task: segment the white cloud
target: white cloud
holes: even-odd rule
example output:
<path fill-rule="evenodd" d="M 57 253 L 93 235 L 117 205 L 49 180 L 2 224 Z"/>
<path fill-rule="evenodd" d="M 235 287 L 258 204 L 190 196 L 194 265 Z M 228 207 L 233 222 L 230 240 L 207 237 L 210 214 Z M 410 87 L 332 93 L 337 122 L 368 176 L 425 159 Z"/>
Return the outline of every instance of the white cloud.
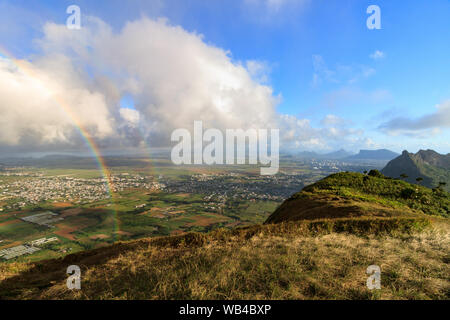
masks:
<path fill-rule="evenodd" d="M 102 139 L 114 134 L 114 121 L 107 107 L 105 98 L 100 92 L 89 89 L 64 57 L 53 57 L 51 64 L 44 60 L 35 65 L 25 61 L 13 61 L 5 59 L 0 59 L 0 145 L 30 145 L 70 143 L 77 140 L 79 135 L 77 127 L 81 126 L 92 135 Z M 61 69 L 65 75 L 61 77 L 56 75 Z"/>
<path fill-rule="evenodd" d="M 369 55 L 370 58 L 376 60 L 383 59 L 385 57 L 385 53 L 381 51 L 377 50 L 375 52 Z"/>
<path fill-rule="evenodd" d="M 435 106 L 435 111 L 417 118 L 401 117 L 397 117 L 383 123 L 378 128 L 391 135 L 397 135 L 401 134 L 424 138 L 441 133 L 441 130 L 450 128 L 450 100 L 446 100 L 440 104 Z"/>
<path fill-rule="evenodd" d="M 343 126 L 348 124 L 348 121 L 338 116 L 332 114 L 328 114 L 321 120 L 321 124 L 324 126 Z"/>
<path fill-rule="evenodd" d="M 350 135 L 360 135 L 357 131 L 338 127 L 314 128 L 309 120 L 276 113 L 276 107 L 281 98 L 274 95 L 271 87 L 267 85 L 269 70 L 267 63 L 251 60 L 244 64 L 233 61 L 228 52 L 205 42 L 202 35 L 186 31 L 182 27 L 170 25 L 165 19 L 153 20 L 146 18 L 127 23 L 123 29 L 117 32 L 98 18 L 84 17 L 82 30 L 69 30 L 63 25 L 46 23 L 43 38 L 36 41 L 42 52 L 39 56 L 35 56 L 32 62 L 21 61 L 23 68 L 17 68 L 8 60 L 0 60 L 0 146 L 28 146 L 43 149 L 49 146 L 61 146 L 76 147 L 83 143 L 77 128 L 80 124 L 93 139 L 103 147 L 138 146 L 145 139 L 151 146 L 170 145 L 170 133 L 177 128 L 192 128 L 194 120 L 202 120 L 205 127 L 225 128 L 278 128 L 285 145 L 327 147 L 329 140 L 347 139 Z M 136 110 L 121 108 L 119 102 L 123 94 L 131 95 Z M 318 58 L 317 62 L 320 70 L 322 61 Z M 324 66 L 321 75 L 328 74 Z"/>
<path fill-rule="evenodd" d="M 370 77 L 376 73 L 375 69 L 368 66 L 362 65 L 348 65 L 338 64 L 333 68 L 329 68 L 326 63 L 324 59 L 321 55 L 312 55 L 313 65 L 313 71 L 314 69 L 312 84 L 313 86 L 317 86 L 323 83 L 342 84 L 353 84 Z"/>
<path fill-rule="evenodd" d="M 322 56 L 320 55 L 313 55 L 313 66 L 314 70 L 313 79 L 313 85 L 316 86 L 320 84 L 324 81 L 336 83 L 339 81 L 335 78 L 336 72 L 328 68 Z"/>
<path fill-rule="evenodd" d="M 246 67 L 251 77 L 257 82 L 263 84 L 267 84 L 269 81 L 269 77 L 271 69 L 268 64 L 269 63 L 262 61 L 250 60 L 246 62 Z"/>
<path fill-rule="evenodd" d="M 134 127 L 135 126 L 136 126 L 139 124 L 140 116 L 139 112 L 136 110 L 128 108 L 120 108 L 119 112 L 122 118 L 129 124 Z"/>
<path fill-rule="evenodd" d="M 351 86 L 345 86 L 335 90 L 331 91 L 325 94 L 321 103 L 321 107 L 334 108 L 343 107 L 347 107 L 351 105 L 364 105 L 364 106 L 377 104 L 388 101 L 392 98 L 391 94 L 388 90 L 382 89 L 376 89 L 371 91 L 367 91 Z"/>
<path fill-rule="evenodd" d="M 304 13 L 312 2 L 311 0 L 244 0 L 241 7 L 243 16 L 249 21 L 253 23 L 267 25 L 276 25 L 290 23 L 302 18 Z"/>
<path fill-rule="evenodd" d="M 275 105 L 279 99 L 272 94 L 272 89 L 255 81 L 252 76 L 261 75 L 261 66 L 251 61 L 246 68 L 239 63 L 233 62 L 227 52 L 204 42 L 201 35 L 190 33 L 180 27 L 170 25 L 164 20 L 152 20 L 145 18 L 129 23 L 119 33 L 114 33 L 109 26 L 97 18 L 85 17 L 83 28 L 76 33 L 62 25 L 47 23 L 44 29 L 44 37 L 36 42 L 43 50 L 43 55 L 31 62 L 24 62 L 32 72 L 23 75 L 20 71 L 10 72 L 11 66 L 3 62 L 0 70 L 2 78 L 0 105 L 4 126 L 0 127 L 0 143 L 21 144 L 27 135 L 42 143 L 71 143 L 75 130 L 72 120 L 53 102 L 56 96 L 63 98 L 70 112 L 76 115 L 95 139 L 118 139 L 117 134 L 121 121 L 137 126 L 140 122 L 145 137 L 155 144 L 170 142 L 170 131 L 180 127 L 190 128 L 195 120 L 203 120 L 205 125 L 222 129 L 229 128 L 276 127 Z M 130 92 L 135 102 L 136 112 L 119 110 L 120 92 Z M 109 74 L 106 80 L 96 75 Z M 167 141 L 154 141 L 157 137 Z M 34 109 L 38 116 L 31 114 Z"/>
<path fill-rule="evenodd" d="M 310 0 L 245 0 L 246 5 L 257 6 L 261 6 L 265 7 L 268 11 L 273 12 L 277 12 L 281 10 L 283 8 L 290 5 L 301 5 L 305 4 Z"/>

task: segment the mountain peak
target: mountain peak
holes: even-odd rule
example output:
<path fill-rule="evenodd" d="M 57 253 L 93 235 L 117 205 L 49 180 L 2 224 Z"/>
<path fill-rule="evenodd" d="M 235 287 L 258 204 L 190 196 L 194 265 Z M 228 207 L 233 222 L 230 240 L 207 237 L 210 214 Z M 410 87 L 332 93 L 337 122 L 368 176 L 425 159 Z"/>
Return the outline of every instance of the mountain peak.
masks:
<path fill-rule="evenodd" d="M 395 178 L 398 178 L 402 175 L 406 175 L 406 181 L 413 183 L 418 183 L 433 188 L 438 186 L 440 182 L 450 183 L 450 155 L 442 155 L 433 150 L 428 149 L 426 150 L 421 150 L 414 154 L 404 150 L 400 156 L 390 161 L 381 172 L 385 175 Z M 423 180 L 416 181 L 419 177 Z"/>

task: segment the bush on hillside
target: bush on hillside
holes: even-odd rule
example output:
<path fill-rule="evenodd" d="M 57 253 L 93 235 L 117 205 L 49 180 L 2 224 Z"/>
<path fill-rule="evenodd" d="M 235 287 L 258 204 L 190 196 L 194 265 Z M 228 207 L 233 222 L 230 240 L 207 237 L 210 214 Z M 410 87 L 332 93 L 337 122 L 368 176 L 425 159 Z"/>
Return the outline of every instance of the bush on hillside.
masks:
<path fill-rule="evenodd" d="M 402 189 L 401 196 L 404 199 L 412 199 L 415 193 L 415 190 L 411 188 L 407 188 L 403 190 Z"/>
<path fill-rule="evenodd" d="M 370 171 L 368 174 L 370 176 L 376 177 L 379 178 L 384 178 L 384 175 L 382 173 L 375 169 L 371 170 Z"/>

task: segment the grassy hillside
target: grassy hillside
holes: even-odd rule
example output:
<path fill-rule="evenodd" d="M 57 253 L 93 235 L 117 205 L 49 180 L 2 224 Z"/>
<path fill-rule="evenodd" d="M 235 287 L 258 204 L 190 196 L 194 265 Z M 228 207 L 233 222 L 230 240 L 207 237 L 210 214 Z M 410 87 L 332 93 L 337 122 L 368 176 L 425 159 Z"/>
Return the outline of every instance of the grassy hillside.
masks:
<path fill-rule="evenodd" d="M 353 173 L 340 173 L 328 177 L 308 187 L 288 200 L 274 213 L 266 224 L 230 230 L 220 229 L 206 234 L 194 233 L 117 243 L 111 246 L 70 255 L 63 258 L 32 263 L 16 263 L 0 264 L 0 299 L 450 299 L 450 253 L 448 249 L 450 230 L 448 215 L 448 193 L 438 193 L 422 187 L 413 188 L 405 182 Z M 66 286 L 66 270 L 69 265 L 79 265 L 82 272 L 81 290 L 68 290 Z M 366 286 L 366 267 L 375 264 L 381 267 L 381 290 L 370 291 Z"/>
<path fill-rule="evenodd" d="M 354 219 L 346 219 L 335 230 L 326 220 L 282 223 L 273 225 L 261 225 L 235 230 L 222 230 L 207 234 L 189 234 L 116 244 L 110 247 L 67 256 L 63 259 L 44 261 L 40 263 L 24 264 L 17 263 L 0 265 L 0 299 L 7 299 L 240 299 L 449 299 L 450 275 L 448 244 L 449 240 L 449 226 L 437 218 L 437 227 L 422 230 L 423 226 L 413 226 L 407 221 L 398 223 L 406 228 L 399 230 L 374 227 L 367 234 L 361 230 L 368 230 L 357 225 Z M 69 291 L 66 287 L 66 267 L 73 264 L 80 265 L 82 272 L 82 290 Z M 367 267 L 373 264 L 380 265 L 382 272 L 382 290 L 369 291 L 365 284 Z M 344 229 L 362 231 L 352 233 L 339 231 Z"/>
<path fill-rule="evenodd" d="M 423 186 L 413 185 L 403 181 L 387 178 L 373 170 L 368 176 L 358 173 L 343 172 L 331 175 L 307 187 L 287 200 L 268 218 L 267 223 L 275 223 L 285 221 L 293 221 L 307 219 L 348 217 L 418 217 L 424 214 L 429 215 L 437 215 L 449 218 L 450 212 L 450 194 L 441 190 L 432 190 Z"/>

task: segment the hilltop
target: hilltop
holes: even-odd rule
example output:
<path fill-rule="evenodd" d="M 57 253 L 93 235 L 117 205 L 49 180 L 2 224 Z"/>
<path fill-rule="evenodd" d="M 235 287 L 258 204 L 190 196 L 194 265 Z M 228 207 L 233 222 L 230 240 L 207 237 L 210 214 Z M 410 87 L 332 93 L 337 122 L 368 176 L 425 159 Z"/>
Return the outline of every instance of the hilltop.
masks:
<path fill-rule="evenodd" d="M 440 182 L 445 182 L 444 190 L 450 191 L 450 154 L 442 155 L 432 150 L 421 150 L 415 154 L 405 151 L 401 155 L 388 163 L 385 168 L 381 171 L 384 175 L 389 176 L 394 178 L 398 178 L 402 175 L 406 175 L 405 180 L 411 183 L 421 184 L 430 188 L 438 187 Z"/>
<path fill-rule="evenodd" d="M 412 185 L 406 182 L 385 177 L 376 170 L 372 170 L 368 175 L 357 173 L 344 172 L 331 175 L 313 184 L 306 187 L 300 192 L 295 194 L 283 203 L 268 219 L 266 223 L 275 223 L 288 221 L 307 220 L 322 218 L 389 217 L 416 217 L 423 214 L 434 215 L 449 217 L 450 197 L 448 193 L 443 191 L 437 192 L 425 187 Z"/>
<path fill-rule="evenodd" d="M 304 189 L 289 199 L 276 210 L 265 224 L 235 229 L 219 229 L 206 234 L 195 233 L 122 242 L 110 246 L 69 255 L 63 258 L 32 263 L 17 263 L 0 264 L 0 299 L 381 299 L 448 299 L 450 283 L 448 261 L 449 224 L 448 220 L 449 194 L 444 191 L 434 192 L 427 188 L 384 177 L 378 172 L 372 171 L 369 176 L 356 173 L 340 173 L 332 175 Z M 382 290 L 369 291 L 366 286 L 366 268 L 371 264 L 380 265 L 382 272 Z M 66 270 L 69 265 L 79 265 L 82 271 L 82 290 L 69 291 L 66 287 Z"/>

